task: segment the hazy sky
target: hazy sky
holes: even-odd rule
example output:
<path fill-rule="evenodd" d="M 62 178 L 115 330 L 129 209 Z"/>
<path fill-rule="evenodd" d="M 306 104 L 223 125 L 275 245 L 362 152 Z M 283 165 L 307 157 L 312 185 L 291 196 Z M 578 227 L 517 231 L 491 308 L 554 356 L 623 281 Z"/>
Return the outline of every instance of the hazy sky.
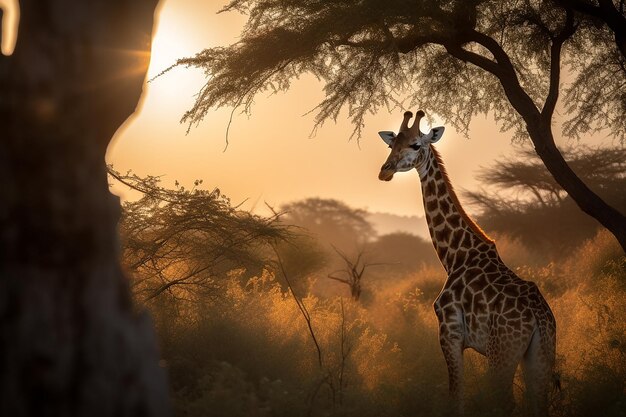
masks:
<path fill-rule="evenodd" d="M 207 188 L 219 187 L 235 204 L 247 199 L 243 207 L 247 209 L 254 207 L 261 213 L 265 202 L 273 206 L 313 196 L 340 199 L 355 207 L 404 215 L 423 214 L 418 175 L 415 171 L 396 175 L 388 184 L 377 179 L 378 172 L 388 153 L 388 149 L 376 134 L 380 130 L 397 130 L 402 118 L 402 109 L 390 115 L 384 110 L 367 119 L 360 147 L 356 140 L 348 141 L 353 128 L 346 119 L 337 123 L 327 122 L 314 138 L 309 138 L 313 125 L 313 115 L 303 116 L 322 99 L 322 86 L 312 77 L 306 76 L 294 82 L 289 93 L 257 97 L 251 117 L 236 113 L 231 126 L 228 149 L 224 152 L 226 130 L 231 109 L 219 109 L 207 115 L 204 121 L 187 135 L 187 126 L 179 123 L 180 116 L 193 104 L 195 94 L 203 84 L 205 75 L 199 70 L 179 68 L 147 84 L 139 113 L 120 130 L 110 146 L 107 159 L 119 171 L 131 170 L 140 175 L 163 175 L 164 184 L 171 186 L 177 179 L 182 185 L 191 185 L 195 179 L 203 179 Z M 215 14 L 227 2 L 220 0 L 166 0 L 161 2 L 149 76 L 155 75 L 179 57 L 190 56 L 206 47 L 231 44 L 236 41 L 246 17 L 234 13 Z M 447 125 L 443 139 L 437 145 L 443 156 L 456 189 L 476 189 L 475 173 L 482 166 L 488 166 L 493 159 L 512 152 L 510 136 L 501 134 L 491 120 L 477 118 L 472 125 L 470 139 L 466 139 Z M 128 190 L 116 186 L 115 192 L 128 196 Z"/>

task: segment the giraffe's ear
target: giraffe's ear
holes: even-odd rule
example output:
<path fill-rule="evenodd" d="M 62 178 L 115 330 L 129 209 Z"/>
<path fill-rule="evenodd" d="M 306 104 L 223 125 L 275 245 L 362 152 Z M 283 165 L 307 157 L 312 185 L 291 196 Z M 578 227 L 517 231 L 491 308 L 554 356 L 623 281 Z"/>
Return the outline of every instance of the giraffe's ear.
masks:
<path fill-rule="evenodd" d="M 381 131 L 377 133 L 387 145 L 392 146 L 393 141 L 396 137 L 395 133 L 391 131 Z"/>
<path fill-rule="evenodd" d="M 431 143 L 434 143 L 440 140 L 444 132 L 445 128 L 442 126 L 438 127 L 436 127 L 432 129 L 431 130 L 426 137 L 426 140 Z"/>

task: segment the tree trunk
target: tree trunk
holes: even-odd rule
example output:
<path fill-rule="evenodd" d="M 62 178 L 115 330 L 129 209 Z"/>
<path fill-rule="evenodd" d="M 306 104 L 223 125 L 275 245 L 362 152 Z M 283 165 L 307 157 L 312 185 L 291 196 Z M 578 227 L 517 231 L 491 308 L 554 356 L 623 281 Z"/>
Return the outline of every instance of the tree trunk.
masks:
<path fill-rule="evenodd" d="M 154 12 L 157 0 L 22 0 L 20 27 L 14 55 L 0 58 L 0 339 L 0 416 L 169 416 L 165 375 L 158 365 L 158 355 L 152 324 L 146 314 L 133 311 L 126 278 L 120 268 L 117 223 L 120 211 L 118 199 L 109 193 L 104 162 L 105 150 L 114 132 L 134 111 L 141 94 L 148 63 Z"/>
<path fill-rule="evenodd" d="M 556 146 L 551 131 L 551 127 L 542 123 L 528 124 L 527 128 L 538 155 L 555 180 L 568 194 L 575 202 L 581 210 L 595 219 L 615 236 L 622 248 L 626 253 L 626 217 L 603 200 L 586 185 L 569 166 Z"/>

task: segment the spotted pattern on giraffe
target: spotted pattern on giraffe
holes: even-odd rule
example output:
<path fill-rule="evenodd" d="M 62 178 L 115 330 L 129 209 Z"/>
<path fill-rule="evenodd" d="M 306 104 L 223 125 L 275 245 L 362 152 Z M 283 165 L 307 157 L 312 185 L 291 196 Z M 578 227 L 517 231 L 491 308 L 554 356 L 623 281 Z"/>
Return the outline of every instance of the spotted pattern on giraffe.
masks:
<path fill-rule="evenodd" d="M 512 380 L 518 364 L 522 363 L 525 373 L 526 392 L 535 415 L 547 415 L 547 394 L 553 371 L 556 339 L 556 321 L 546 301 L 535 284 L 521 279 L 505 265 L 498 255 L 496 245 L 464 211 L 447 174 L 440 155 L 432 145 L 433 131 L 425 135 L 419 131 L 419 120 L 424 112 L 418 112 L 418 118 L 410 129 L 406 112 L 399 136 L 390 141 L 391 152 L 379 175 L 380 179 L 389 181 L 395 172 L 406 171 L 411 163 L 417 170 L 420 178 L 426 220 L 434 248 L 448 276 L 433 306 L 439 322 L 439 339 L 448 369 L 450 393 L 456 401 L 459 413 L 463 411 L 463 350 L 471 348 L 487 357 L 490 375 L 495 382 L 493 388 L 495 398 L 503 403 L 512 403 Z"/>

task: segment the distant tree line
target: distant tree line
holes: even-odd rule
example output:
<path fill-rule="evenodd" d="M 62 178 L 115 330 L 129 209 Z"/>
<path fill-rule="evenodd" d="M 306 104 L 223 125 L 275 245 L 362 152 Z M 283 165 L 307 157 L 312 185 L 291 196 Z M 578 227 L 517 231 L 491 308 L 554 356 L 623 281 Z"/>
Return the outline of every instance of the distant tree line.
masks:
<path fill-rule="evenodd" d="M 138 300 L 149 301 L 163 293 L 189 301 L 202 293 L 218 295 L 225 279 L 232 270 L 243 270 L 242 279 L 257 276 L 263 269 L 276 270 L 276 253 L 296 292 L 307 293 L 310 278 L 329 279 L 346 285 L 353 299 L 358 300 L 363 290 L 377 278 L 402 275 L 439 265 L 431 243 L 408 231 L 377 236 L 366 210 L 353 208 L 338 200 L 311 198 L 286 204 L 270 216 L 254 215 L 235 206 L 218 189 L 206 190 L 199 179 L 190 190 L 177 183 L 172 189 L 163 186 L 159 177 L 148 176 L 143 178 L 131 173 L 122 174 L 109 167 L 109 175 L 141 194 L 138 200 L 124 202 L 120 227 L 123 240 L 123 258 L 125 267 L 132 272 L 132 289 Z M 553 179 L 532 151 L 521 150 L 513 157 L 499 160 L 479 173 L 478 177 L 486 189 L 465 192 L 465 196 L 479 209 L 478 222 L 486 231 L 516 239 L 544 263 L 561 257 L 597 233 L 598 225 L 579 211 L 572 200 Z M 580 147 L 563 152 L 569 163 L 591 188 L 616 207 L 626 210 L 626 151 L 622 148 L 597 148 Z"/>

